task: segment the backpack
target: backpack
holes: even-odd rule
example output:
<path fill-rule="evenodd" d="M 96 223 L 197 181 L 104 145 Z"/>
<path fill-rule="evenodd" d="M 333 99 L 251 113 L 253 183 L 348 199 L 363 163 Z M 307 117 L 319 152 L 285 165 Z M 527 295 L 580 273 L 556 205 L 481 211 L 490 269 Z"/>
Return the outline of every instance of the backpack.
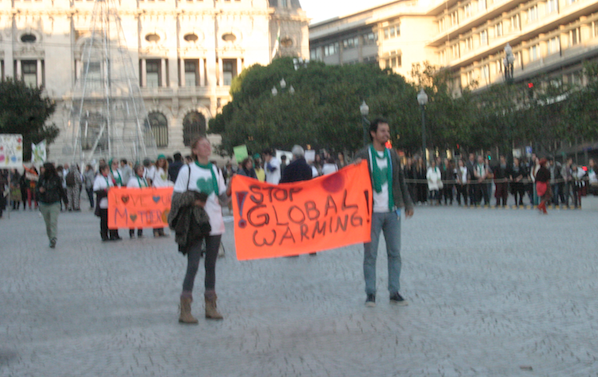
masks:
<path fill-rule="evenodd" d="M 75 172 L 73 169 L 71 172 L 70 170 L 65 179 L 66 183 L 66 184 L 68 187 L 72 187 L 76 186 Z"/>

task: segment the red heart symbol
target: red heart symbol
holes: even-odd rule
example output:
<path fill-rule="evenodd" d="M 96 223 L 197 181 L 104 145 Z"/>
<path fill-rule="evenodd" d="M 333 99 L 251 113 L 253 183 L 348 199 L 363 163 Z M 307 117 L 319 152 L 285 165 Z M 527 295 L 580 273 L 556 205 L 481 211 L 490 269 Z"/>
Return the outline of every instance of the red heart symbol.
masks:
<path fill-rule="evenodd" d="M 21 143 L 22 139 L 20 138 L 18 138 L 17 141 L 19 143 Z"/>
<path fill-rule="evenodd" d="M 129 196 L 127 195 L 123 195 L 121 198 L 122 202 L 126 204 L 129 200 Z"/>

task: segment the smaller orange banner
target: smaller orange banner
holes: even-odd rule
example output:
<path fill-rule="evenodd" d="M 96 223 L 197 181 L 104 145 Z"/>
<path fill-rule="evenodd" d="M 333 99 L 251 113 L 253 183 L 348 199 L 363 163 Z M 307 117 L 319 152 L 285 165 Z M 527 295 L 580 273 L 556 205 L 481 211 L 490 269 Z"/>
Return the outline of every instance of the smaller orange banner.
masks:
<path fill-rule="evenodd" d="M 110 229 L 127 228 L 148 228 L 169 226 L 167 220 L 171 205 L 171 200 L 173 192 L 172 186 L 165 188 L 111 188 L 108 192 L 108 226 Z"/>
<path fill-rule="evenodd" d="M 243 260 L 289 256 L 325 250 L 370 241 L 372 189 L 366 160 L 357 165 L 350 165 L 335 173 L 307 181 L 277 185 L 273 185 L 235 174 L 232 182 L 236 253 L 238 260 Z"/>

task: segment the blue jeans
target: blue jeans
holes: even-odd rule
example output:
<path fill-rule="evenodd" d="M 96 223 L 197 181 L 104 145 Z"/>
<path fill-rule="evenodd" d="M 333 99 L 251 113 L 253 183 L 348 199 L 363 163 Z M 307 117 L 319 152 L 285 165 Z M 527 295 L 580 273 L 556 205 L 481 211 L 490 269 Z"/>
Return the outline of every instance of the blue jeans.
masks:
<path fill-rule="evenodd" d="M 399 279 L 401 270 L 400 241 L 400 219 L 394 211 L 385 213 L 373 213 L 372 217 L 371 236 L 371 243 L 364 243 L 364 273 L 366 289 L 366 294 L 376 294 L 376 263 L 379 240 L 381 231 L 383 232 L 386 244 L 388 259 L 388 289 L 391 295 L 399 291 L 400 287 Z"/>

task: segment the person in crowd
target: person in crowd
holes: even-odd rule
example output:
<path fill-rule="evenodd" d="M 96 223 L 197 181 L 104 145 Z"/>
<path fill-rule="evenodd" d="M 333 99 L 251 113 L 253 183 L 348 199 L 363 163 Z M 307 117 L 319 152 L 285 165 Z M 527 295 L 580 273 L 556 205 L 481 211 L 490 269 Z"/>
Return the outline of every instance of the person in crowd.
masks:
<path fill-rule="evenodd" d="M 246 176 L 252 178 L 257 179 L 257 176 L 254 168 L 252 159 L 250 157 L 246 157 L 242 162 L 237 172 L 239 175 Z"/>
<path fill-rule="evenodd" d="M 537 192 L 535 185 L 535 178 L 536 174 L 540 167 L 539 163 L 539 159 L 537 158 L 536 154 L 532 154 L 528 167 L 529 177 L 530 182 L 528 188 L 528 192 L 530 195 L 530 201 L 533 206 L 537 205 L 539 203 L 538 199 Z"/>
<path fill-rule="evenodd" d="M 22 198 L 21 188 L 20 185 L 21 175 L 16 168 L 12 170 L 11 174 L 10 189 L 10 194 L 12 209 L 13 211 L 17 211 L 19 209 Z"/>
<path fill-rule="evenodd" d="M 80 173 L 78 165 L 74 164 L 70 168 L 70 169 L 65 178 L 65 182 L 67 187 L 68 209 L 69 212 L 76 211 L 80 211 L 80 186 L 82 182 Z"/>
<path fill-rule="evenodd" d="M 322 175 L 326 175 L 334 173 L 338 171 L 338 166 L 337 166 L 333 157 L 328 157 L 328 158 L 322 167 Z"/>
<path fill-rule="evenodd" d="M 169 176 L 169 180 L 172 182 L 176 182 L 177 177 L 179 171 L 184 164 L 182 155 L 180 152 L 176 152 L 173 156 L 174 160 L 172 164 L 169 164 L 168 172 Z"/>
<path fill-rule="evenodd" d="M 487 166 L 484 160 L 483 156 L 478 156 L 476 165 L 474 167 L 474 174 L 475 180 L 474 184 L 475 186 L 476 202 L 476 206 L 481 204 L 482 197 L 484 200 L 484 205 L 489 205 L 489 198 L 488 187 L 485 181 L 488 176 L 488 171 Z"/>
<path fill-rule="evenodd" d="M 598 167 L 597 167 L 594 159 L 590 157 L 588 164 L 588 169 L 587 173 L 588 177 L 588 183 L 590 190 L 594 193 L 598 192 Z"/>
<path fill-rule="evenodd" d="M 193 163 L 193 157 L 190 155 L 186 155 L 185 158 L 185 164 L 189 164 Z"/>
<path fill-rule="evenodd" d="M 209 319 L 222 319 L 223 317 L 217 308 L 217 297 L 215 287 L 216 282 L 215 269 L 219 246 L 225 229 L 219 197 L 225 194 L 229 194 L 222 173 L 208 161 L 212 151 L 209 140 L 203 136 L 196 139 L 191 145 L 191 151 L 195 162 L 180 170 L 174 188 L 171 211 L 169 217 L 169 224 L 172 224 L 172 219 L 176 217 L 183 202 L 194 192 L 203 194 L 208 197 L 203 208 L 209 217 L 210 232 L 206 237 L 194 227 L 184 229 L 184 233 L 197 235 L 187 242 L 187 246 L 181 251 L 187 255 L 187 269 L 180 298 L 180 312 L 179 323 L 198 323 L 197 319 L 192 316 L 191 311 L 192 295 L 194 284 L 200 261 L 202 245 L 204 238 L 206 244 L 204 293 L 205 303 L 205 316 Z M 177 229 L 177 238 L 180 233 Z"/>
<path fill-rule="evenodd" d="M 9 171 L 5 169 L 0 169 L 0 217 L 1 219 L 3 215 L 3 211 L 6 209 L 7 203 L 7 195 L 9 191 L 8 189 Z"/>
<path fill-rule="evenodd" d="M 148 182 L 144 176 L 145 169 L 142 164 L 136 164 L 133 169 L 133 174 L 130 178 L 126 186 L 128 188 L 140 188 L 138 189 L 148 188 L 149 186 Z M 143 237 L 143 229 L 138 227 L 137 232 L 137 237 L 139 238 Z M 130 238 L 134 238 L 135 234 L 135 229 L 129 229 L 129 234 Z"/>
<path fill-rule="evenodd" d="M 552 197 L 550 181 L 551 179 L 550 175 L 550 171 L 547 167 L 547 158 L 543 158 L 538 161 L 540 167 L 535 175 L 535 186 L 537 191 L 537 195 L 540 200 L 538 208 L 542 213 L 547 214 L 546 204 L 549 203 Z"/>
<path fill-rule="evenodd" d="M 477 201 L 477 179 L 475 175 L 475 171 L 476 159 L 474 153 L 469 153 L 468 159 L 466 163 L 466 167 L 468 171 L 468 194 L 470 202 L 470 206 L 477 206 L 478 202 Z"/>
<path fill-rule="evenodd" d="M 407 157 L 404 167 L 404 173 L 407 183 L 409 190 L 410 197 L 417 201 L 416 179 L 415 174 L 415 165 L 413 157 Z"/>
<path fill-rule="evenodd" d="M 496 187 L 495 191 L 496 207 L 500 206 L 505 207 L 507 206 L 508 194 L 508 168 L 505 156 L 500 155 L 499 159 L 499 163 L 492 169 L 494 177 L 495 187 Z"/>
<path fill-rule="evenodd" d="M 553 157 L 548 158 L 548 162 L 547 166 L 550 171 L 551 177 L 550 183 L 552 191 L 553 198 L 552 199 L 552 205 L 559 206 L 560 204 L 565 202 L 564 197 L 564 183 L 562 175 L 562 164 L 554 159 Z"/>
<path fill-rule="evenodd" d="M 230 161 L 228 161 L 225 166 L 225 168 L 223 172 L 223 174 L 227 183 L 228 184 L 232 178 L 236 173 L 236 170 L 232 164 L 232 162 Z"/>
<path fill-rule="evenodd" d="M 561 174 L 563 178 L 564 184 L 564 188 L 565 204 L 568 209 L 569 207 L 569 198 L 572 194 L 573 190 L 572 167 L 573 162 L 572 158 L 568 158 L 562 168 Z"/>
<path fill-rule="evenodd" d="M 444 203 L 446 205 L 452 205 L 454 196 L 453 191 L 456 179 L 456 173 L 454 163 L 452 159 L 444 159 L 445 173 L 443 193 Z"/>
<path fill-rule="evenodd" d="M 523 181 L 528 175 L 525 165 L 522 165 L 519 158 L 514 158 L 513 163 L 511 167 L 508 172 L 508 178 L 510 182 L 511 187 L 511 191 L 514 196 L 516 206 L 523 206 L 523 199 L 525 192 L 525 186 Z"/>
<path fill-rule="evenodd" d="M 33 204 L 35 204 L 36 210 L 38 206 L 36 201 L 35 192 L 35 188 L 37 183 L 38 177 L 38 170 L 33 166 L 29 168 L 25 167 L 25 170 L 21 178 L 21 185 L 22 199 L 24 206 L 23 210 L 26 210 L 26 204 L 29 203 L 29 209 L 33 211 Z"/>
<path fill-rule="evenodd" d="M 337 156 L 337 165 L 339 168 L 340 169 L 346 166 L 346 160 L 344 154 L 341 152 L 339 152 Z"/>
<path fill-rule="evenodd" d="M 401 239 L 400 230 L 400 210 L 405 207 L 405 216 L 409 218 L 414 213 L 412 200 L 409 195 L 399 157 L 393 149 L 387 149 L 385 146 L 390 137 L 390 128 L 388 122 L 383 119 L 376 119 L 370 123 L 369 131 L 371 144 L 356 154 L 356 159 L 363 159 L 367 160 L 373 191 L 373 210 L 371 224 L 371 241 L 364 244 L 364 262 L 363 266 L 365 282 L 366 306 L 371 307 L 375 306 L 376 300 L 376 263 L 380 233 L 383 232 L 388 256 L 388 288 L 390 295 L 390 303 L 400 305 L 407 305 L 407 301 L 400 294 L 401 257 L 400 252 Z"/>
<path fill-rule="evenodd" d="M 467 199 L 468 197 L 468 171 L 464 161 L 465 160 L 459 159 L 458 164 L 457 171 L 456 169 L 457 179 L 456 189 L 457 195 L 457 200 L 459 207 L 461 204 L 461 197 L 463 197 L 463 203 L 466 207 L 468 203 Z"/>
<path fill-rule="evenodd" d="M 62 180 L 58 177 L 54 164 L 47 162 L 43 165 L 42 172 L 43 172 L 36 186 L 36 196 L 39 200 L 40 210 L 46 226 L 46 232 L 50 243 L 49 248 L 55 248 L 57 241 L 57 236 L 58 216 L 60 212 L 60 204 L 61 200 L 68 204 L 68 199 L 63 187 Z"/>
<path fill-rule="evenodd" d="M 266 182 L 266 174 L 263 168 L 263 163 L 261 158 L 259 154 L 256 154 L 254 157 L 255 164 L 254 165 L 255 172 L 258 180 L 262 182 Z"/>
<path fill-rule="evenodd" d="M 263 151 L 265 166 L 266 182 L 272 184 L 278 184 L 281 177 L 280 160 L 274 155 L 274 151 L 269 148 Z"/>
<path fill-rule="evenodd" d="M 110 165 L 100 165 L 99 172 L 95 179 L 93 189 L 96 194 L 96 215 L 100 217 L 100 233 L 102 241 L 118 241 L 122 239 L 119 235 L 117 230 L 108 230 L 108 200 L 107 196 L 110 189 L 115 186 L 114 181 L 110 173 L 111 167 Z"/>
<path fill-rule="evenodd" d="M 90 206 L 90 210 L 94 210 L 94 199 L 93 186 L 96 174 L 93 168 L 89 163 L 87 166 L 86 164 L 86 169 L 83 175 L 83 179 L 85 187 L 86 192 L 88 196 Z"/>
<path fill-rule="evenodd" d="M 280 157 L 281 163 L 281 177 L 284 172 L 284 170 L 288 164 L 287 159 L 287 158 L 286 154 L 282 154 L 281 159 Z"/>
<path fill-rule="evenodd" d="M 430 166 L 427 172 L 426 177 L 428 185 L 429 194 L 431 202 L 434 204 L 440 205 L 440 199 L 439 192 L 442 187 L 441 174 L 440 169 L 436 165 L 436 161 L 431 159 Z"/>
<path fill-rule="evenodd" d="M 572 185 L 571 183 L 572 193 L 573 205 L 575 209 L 581 208 L 581 204 L 582 190 L 584 186 L 584 182 L 583 179 L 586 174 L 584 170 L 575 163 L 572 162 L 571 167 L 571 177 Z"/>
<path fill-rule="evenodd" d="M 168 180 L 168 163 L 164 155 L 160 154 L 157 159 L 153 172 L 153 176 L 151 176 L 151 185 L 156 188 L 170 187 L 174 186 L 172 182 Z M 153 229 L 153 233 L 154 237 L 166 237 L 163 227 L 158 227 Z"/>
<path fill-rule="evenodd" d="M 423 205 L 427 204 L 428 196 L 427 174 L 427 170 L 424 162 L 421 157 L 417 162 L 416 170 L 417 188 L 417 202 Z"/>
<path fill-rule="evenodd" d="M 312 167 L 312 172 L 315 171 L 315 173 L 313 176 L 314 178 L 322 175 L 322 168 L 323 164 L 322 161 L 322 157 L 320 153 L 316 153 L 313 161 L 309 162 Z"/>
<path fill-rule="evenodd" d="M 114 159 L 110 159 L 108 162 L 110 171 L 110 179 L 112 180 L 113 186 L 117 187 L 121 187 L 126 186 L 126 182 L 123 181 L 123 179 L 122 175 L 120 171 L 119 164 L 118 160 Z"/>
<path fill-rule="evenodd" d="M 126 186 L 133 174 L 132 168 L 131 167 L 126 159 L 121 159 L 120 162 L 120 170 L 119 170 L 121 174 L 123 185 L 124 186 Z"/>

